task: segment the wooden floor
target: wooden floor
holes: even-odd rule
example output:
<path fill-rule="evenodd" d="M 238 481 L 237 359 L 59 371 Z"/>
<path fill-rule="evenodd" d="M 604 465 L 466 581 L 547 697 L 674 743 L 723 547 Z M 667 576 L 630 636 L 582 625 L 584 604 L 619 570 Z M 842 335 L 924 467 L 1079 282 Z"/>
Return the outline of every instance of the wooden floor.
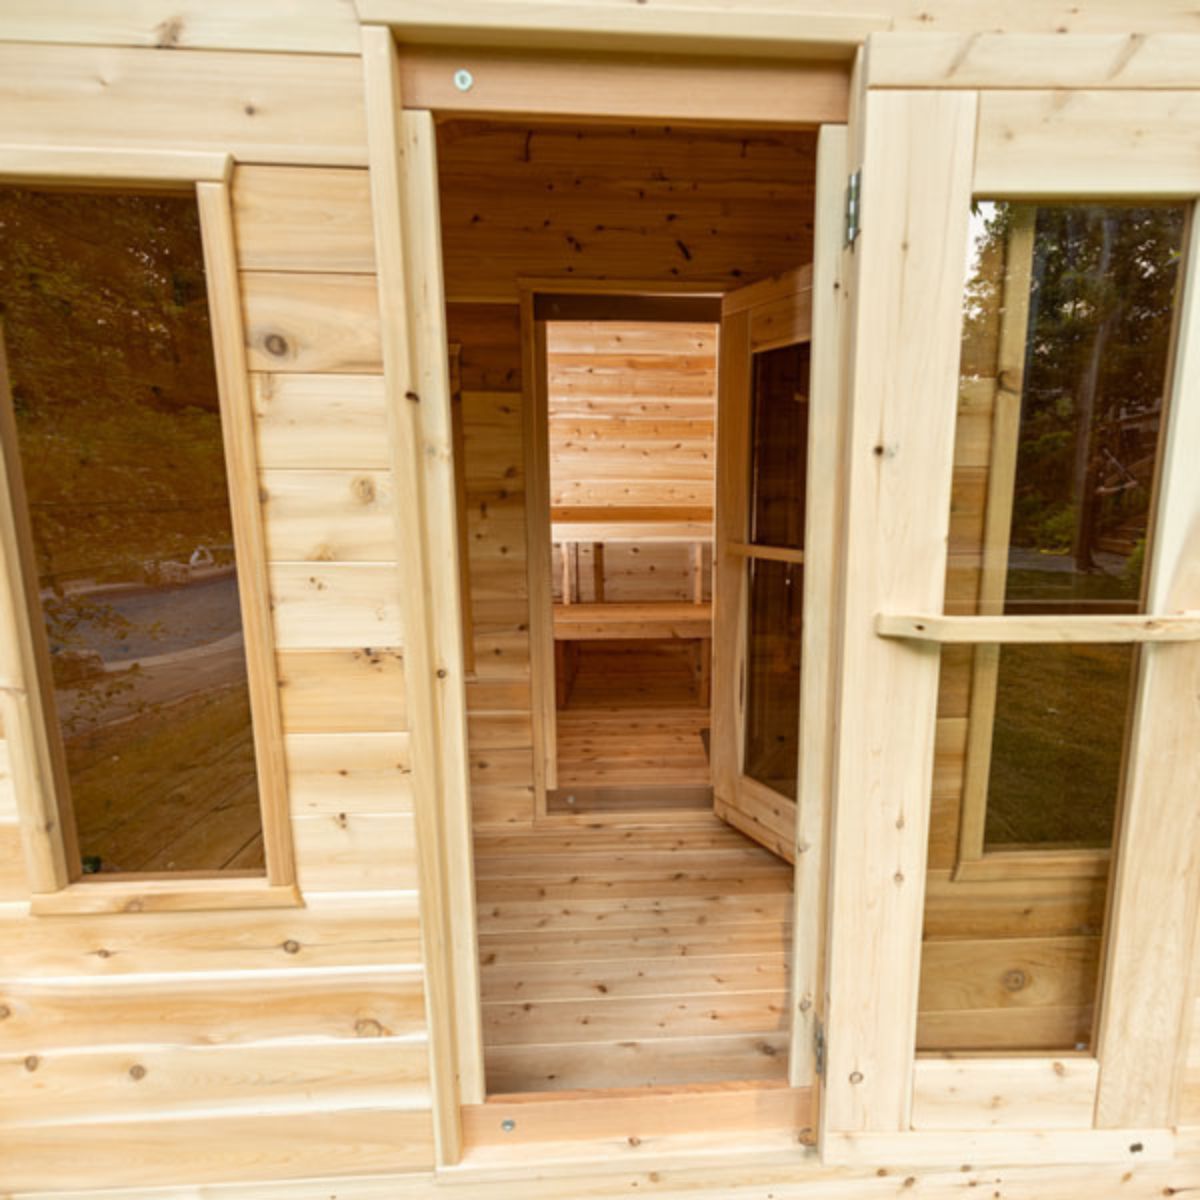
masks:
<path fill-rule="evenodd" d="M 659 789 L 650 807 L 670 806 L 670 791 L 678 790 L 681 803 L 709 807 L 711 778 L 705 736 L 710 723 L 709 707 L 700 703 L 695 674 L 689 654 L 694 643 L 582 644 L 567 706 L 558 711 L 558 791 L 581 789 L 590 796 L 598 789 Z"/>
<path fill-rule="evenodd" d="M 558 788 L 634 788 L 648 785 L 660 788 L 706 789 L 710 783 L 710 768 L 703 735 L 709 724 L 709 711 L 694 706 L 663 709 L 647 708 L 567 709 L 558 714 Z"/>
<path fill-rule="evenodd" d="M 607 825 L 480 833 L 475 841 L 485 1049 L 490 1094 L 739 1081 L 783 1081 L 786 1073 L 787 954 L 792 903 L 790 867 L 714 818 L 674 828 Z"/>

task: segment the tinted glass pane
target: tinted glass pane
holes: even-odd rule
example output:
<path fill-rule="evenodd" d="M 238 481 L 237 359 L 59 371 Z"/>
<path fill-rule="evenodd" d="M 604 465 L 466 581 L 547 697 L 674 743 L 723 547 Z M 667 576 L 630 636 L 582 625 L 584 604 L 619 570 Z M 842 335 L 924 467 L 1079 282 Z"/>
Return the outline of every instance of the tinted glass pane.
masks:
<path fill-rule="evenodd" d="M 979 203 L 972 221 L 972 259 L 966 292 L 945 611 L 994 614 L 1114 614 L 1140 611 L 1185 225 L 1181 206 L 1051 205 Z M 1034 1049 L 1086 1047 L 1090 1042 L 1108 870 L 1105 857 L 1048 858 L 1050 854 L 1112 848 L 1138 652 L 1123 645 L 986 645 L 943 651 L 929 865 L 919 1044 L 923 1049 Z"/>
<path fill-rule="evenodd" d="M 744 773 L 794 801 L 798 790 L 798 752 L 803 589 L 803 569 L 800 565 L 755 559 L 749 563 L 749 617 L 746 682 Z"/>
<path fill-rule="evenodd" d="M 61 734 L 85 871 L 120 872 L 262 868 L 263 850 L 229 505 L 197 210 L 191 198 L 42 193 L 0 188 L 0 298 L 15 415 Z"/>
<path fill-rule="evenodd" d="M 1112 843 L 1115 800 L 1119 792 L 1123 744 L 1112 730 L 1123 731 L 1134 657 L 1132 645 L 1008 645 L 1000 648 L 996 687 L 996 710 L 986 814 L 985 839 L 986 846 L 1107 847 Z"/>
<path fill-rule="evenodd" d="M 801 549 L 804 535 L 810 346 L 805 342 L 762 352 L 753 356 L 750 480 L 751 541 L 757 544 Z"/>

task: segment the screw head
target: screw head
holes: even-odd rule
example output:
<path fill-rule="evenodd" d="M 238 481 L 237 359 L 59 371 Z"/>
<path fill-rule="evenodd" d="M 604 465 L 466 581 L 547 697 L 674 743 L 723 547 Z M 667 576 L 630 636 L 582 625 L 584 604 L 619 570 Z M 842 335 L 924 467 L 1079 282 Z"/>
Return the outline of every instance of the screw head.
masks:
<path fill-rule="evenodd" d="M 514 1119 L 510 1118 L 506 1118 L 501 1123 L 501 1129 L 507 1133 L 514 1131 L 516 1127 L 516 1123 Z"/>
<path fill-rule="evenodd" d="M 454 84 L 457 89 L 462 92 L 466 92 L 470 90 L 474 82 L 473 74 L 468 70 L 464 68 L 460 68 L 455 73 L 453 79 Z"/>

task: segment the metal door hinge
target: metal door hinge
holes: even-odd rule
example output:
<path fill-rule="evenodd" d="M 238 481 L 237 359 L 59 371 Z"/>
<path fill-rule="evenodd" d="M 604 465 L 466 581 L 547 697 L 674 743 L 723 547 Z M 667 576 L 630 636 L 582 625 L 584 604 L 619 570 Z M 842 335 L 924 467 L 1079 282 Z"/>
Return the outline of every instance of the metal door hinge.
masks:
<path fill-rule="evenodd" d="M 860 232 L 861 191 L 862 185 L 862 173 L 860 168 L 849 177 L 846 193 L 845 218 L 845 243 L 846 247 L 852 247 Z"/>
<path fill-rule="evenodd" d="M 824 1026 L 821 1017 L 814 1019 L 813 1036 L 814 1070 L 816 1076 L 823 1079 L 825 1075 L 826 1059 L 826 1043 Z"/>

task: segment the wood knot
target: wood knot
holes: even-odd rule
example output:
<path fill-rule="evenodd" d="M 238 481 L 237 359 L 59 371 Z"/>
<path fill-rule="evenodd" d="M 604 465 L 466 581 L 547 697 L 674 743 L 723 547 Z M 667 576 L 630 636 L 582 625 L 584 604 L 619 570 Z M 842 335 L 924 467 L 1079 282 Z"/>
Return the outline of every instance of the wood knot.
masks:
<path fill-rule="evenodd" d="M 29 1055 L 24 1060 L 23 1065 L 28 1072 L 33 1072 L 37 1070 L 40 1064 L 40 1060 L 38 1056 L 34 1055 Z"/>
<path fill-rule="evenodd" d="M 147 1075 L 147 1070 L 142 1064 L 135 1064 L 129 1068 L 129 1075 L 135 1082 L 143 1079 Z"/>
<path fill-rule="evenodd" d="M 161 49 L 171 49 L 179 45 L 184 27 L 183 19 L 177 16 L 162 21 L 155 29 L 155 47 Z"/>
<path fill-rule="evenodd" d="M 855 1070 L 849 1074 L 849 1082 L 853 1085 L 857 1085 L 863 1082 L 864 1077 L 862 1071 Z"/>
<path fill-rule="evenodd" d="M 372 503 L 376 498 L 376 488 L 373 480 L 368 477 L 359 477 L 354 480 L 351 486 L 352 495 L 363 505 Z"/>
<path fill-rule="evenodd" d="M 0 1020 L 6 1019 L 12 1015 L 11 1008 L 7 1005 L 0 1004 Z"/>
<path fill-rule="evenodd" d="M 420 399 L 419 395 L 414 391 L 410 390 L 405 392 L 405 398 L 411 402 L 415 403 L 419 403 Z"/>
<path fill-rule="evenodd" d="M 263 344 L 266 351 L 271 355 L 278 358 L 286 356 L 289 350 L 289 346 L 287 341 L 280 333 L 269 333 L 264 339 Z"/>
<path fill-rule="evenodd" d="M 638 1147 L 641 1143 L 641 1139 L 636 1135 L 630 1135 L 627 1139 L 629 1145 L 633 1147 Z"/>
<path fill-rule="evenodd" d="M 1025 988 L 1028 982 L 1027 976 L 1024 970 L 1018 969 L 1013 969 L 1005 972 L 1002 982 L 1005 989 L 1010 992 L 1017 992 Z"/>
<path fill-rule="evenodd" d="M 372 1038 L 384 1036 L 384 1031 L 382 1024 L 375 1018 L 361 1018 L 356 1021 L 354 1028 L 356 1036 Z"/>
<path fill-rule="evenodd" d="M 299 943 L 293 939 L 288 939 L 281 945 L 285 953 L 294 955 L 298 953 L 301 947 Z"/>

